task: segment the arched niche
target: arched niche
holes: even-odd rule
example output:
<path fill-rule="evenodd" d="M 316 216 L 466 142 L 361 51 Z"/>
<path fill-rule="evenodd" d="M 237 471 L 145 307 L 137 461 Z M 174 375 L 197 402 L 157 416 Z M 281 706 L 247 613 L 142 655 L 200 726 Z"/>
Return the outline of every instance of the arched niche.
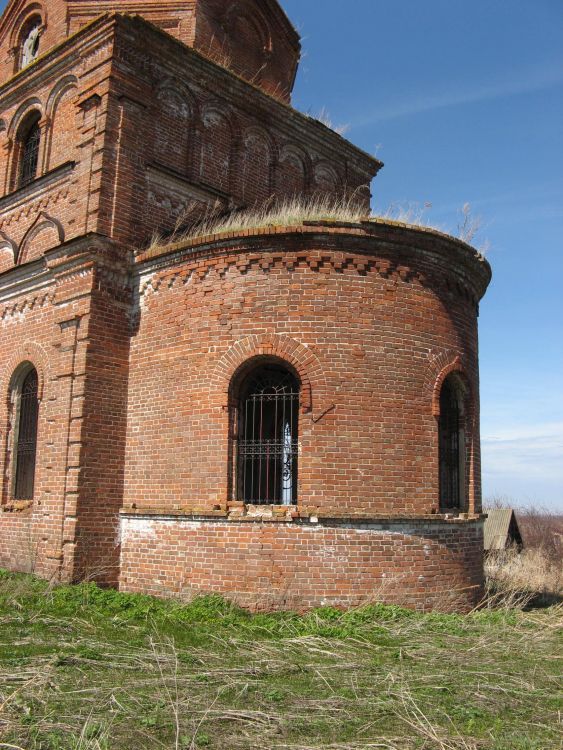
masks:
<path fill-rule="evenodd" d="M 76 115 L 77 79 L 73 76 L 65 76 L 53 89 L 48 100 L 46 110 L 47 117 L 50 124 L 49 143 L 46 158 L 46 171 L 55 168 L 72 159 L 77 140 L 76 125 Z"/>
<path fill-rule="evenodd" d="M 271 195 L 272 152 L 273 145 L 268 134 L 259 128 L 250 128 L 244 134 L 243 139 L 244 149 L 243 147 L 242 192 L 243 198 L 247 204 L 261 204 L 268 200 Z"/>
<path fill-rule="evenodd" d="M 220 190 L 229 192 L 232 162 L 233 131 L 228 114 L 216 107 L 210 107 L 203 112 L 202 119 L 201 146 L 199 169 L 199 175 L 202 181 Z"/>
<path fill-rule="evenodd" d="M 287 195 L 298 196 L 302 195 L 306 190 L 308 182 L 309 162 L 307 155 L 302 149 L 297 146 L 288 144 L 281 149 L 277 166 L 276 181 L 276 188 L 281 192 Z"/>
<path fill-rule="evenodd" d="M 181 87 L 177 86 L 175 82 L 167 81 L 156 92 L 155 98 L 154 137 L 154 155 L 157 162 L 183 174 L 187 172 L 190 152 L 190 135 L 192 131 L 193 107 L 191 95 Z"/>
<path fill-rule="evenodd" d="M 29 263 L 42 257 L 46 251 L 58 246 L 64 242 L 64 230 L 61 223 L 57 220 L 43 212 L 41 212 L 29 229 L 22 240 L 17 260 L 18 265 Z"/>

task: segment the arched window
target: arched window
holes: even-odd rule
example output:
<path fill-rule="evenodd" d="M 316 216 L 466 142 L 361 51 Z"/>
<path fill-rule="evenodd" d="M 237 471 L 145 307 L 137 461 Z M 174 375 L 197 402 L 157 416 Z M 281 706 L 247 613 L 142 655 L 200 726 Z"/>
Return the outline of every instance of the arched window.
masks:
<path fill-rule="evenodd" d="M 464 504 L 465 470 L 464 439 L 462 402 L 462 395 L 454 376 L 449 375 L 443 383 L 440 395 L 439 440 L 439 478 L 440 508 L 445 511 L 452 510 L 461 510 Z"/>
<path fill-rule="evenodd" d="M 26 67 L 37 59 L 39 52 L 39 47 L 41 31 L 41 26 L 42 22 L 40 17 L 35 17 L 26 24 L 21 35 L 20 52 L 20 70 Z"/>
<path fill-rule="evenodd" d="M 20 128 L 18 135 L 19 151 L 17 188 L 21 188 L 32 182 L 36 177 L 39 157 L 40 135 L 40 115 L 37 111 L 27 119 Z"/>
<path fill-rule="evenodd" d="M 283 366 L 267 363 L 253 370 L 241 383 L 236 404 L 234 454 L 236 499 L 251 504 L 270 504 L 291 505 L 297 502 L 298 441 L 298 425 L 300 385 L 295 375 Z"/>
<path fill-rule="evenodd" d="M 32 500 L 34 491 L 39 403 L 38 396 L 38 378 L 37 371 L 32 367 L 23 376 L 16 387 L 16 397 L 15 401 L 16 413 L 14 440 L 14 462 L 13 497 L 17 500 Z"/>

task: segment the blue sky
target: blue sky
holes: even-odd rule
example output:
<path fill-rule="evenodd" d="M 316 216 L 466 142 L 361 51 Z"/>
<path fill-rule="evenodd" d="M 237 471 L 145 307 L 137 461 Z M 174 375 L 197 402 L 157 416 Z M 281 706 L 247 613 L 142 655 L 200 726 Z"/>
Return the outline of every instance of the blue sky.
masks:
<path fill-rule="evenodd" d="M 563 0 L 350 0 L 280 0 L 302 35 L 304 53 L 293 100 L 296 107 L 314 115 L 326 109 L 335 125 L 348 125 L 347 138 L 385 161 L 385 167 L 373 184 L 374 208 L 385 210 L 393 204 L 432 204 L 425 214 L 429 223 L 454 232 L 460 220 L 459 210 L 467 201 L 484 223 L 475 244 L 486 243 L 495 278 L 480 308 L 481 390 L 484 496 L 504 495 L 520 505 L 534 503 L 563 511 L 563 198 Z"/>
<path fill-rule="evenodd" d="M 487 243 L 494 279 L 482 303 L 480 316 L 481 410 L 484 497 L 507 496 L 518 504 L 536 504 L 563 510 L 563 0 L 375 0 L 281 0 L 286 11 L 303 36 L 304 55 L 294 94 L 294 105 L 314 115 L 325 108 L 335 125 L 349 125 L 345 136 L 386 163 L 373 185 L 374 208 L 385 209 L 394 204 L 433 204 L 426 212 L 427 222 L 455 232 L 460 220 L 459 210 L 467 201 L 483 222 L 474 244 Z"/>

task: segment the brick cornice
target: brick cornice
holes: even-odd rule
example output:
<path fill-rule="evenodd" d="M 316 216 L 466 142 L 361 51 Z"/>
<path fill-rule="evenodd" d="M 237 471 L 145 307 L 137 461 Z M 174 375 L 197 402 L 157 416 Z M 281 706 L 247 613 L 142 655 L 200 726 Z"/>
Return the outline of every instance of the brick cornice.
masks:
<path fill-rule="evenodd" d="M 444 285 L 453 293 L 467 297 L 475 306 L 485 292 L 491 278 L 491 269 L 487 260 L 468 244 L 436 230 L 381 220 L 357 223 L 329 222 L 308 222 L 293 226 L 267 227 L 205 236 L 142 252 L 137 255 L 137 274 L 143 275 L 170 268 L 186 262 L 198 264 L 197 273 L 204 278 L 213 266 L 222 274 L 232 265 L 244 271 L 257 264 L 266 269 L 277 263 L 293 268 L 296 264 L 307 263 L 316 271 L 321 264 L 339 272 L 345 267 L 354 267 L 359 273 L 376 272 L 388 278 L 414 279 L 426 286 L 432 274 L 433 278 L 430 283 Z M 344 260 L 331 255 L 319 260 L 318 254 L 308 256 L 314 251 L 346 254 Z M 418 261 L 431 261 L 432 272 L 420 270 Z M 247 254 L 247 258 L 239 260 L 235 257 Z M 226 263 L 225 256 L 231 256 Z"/>

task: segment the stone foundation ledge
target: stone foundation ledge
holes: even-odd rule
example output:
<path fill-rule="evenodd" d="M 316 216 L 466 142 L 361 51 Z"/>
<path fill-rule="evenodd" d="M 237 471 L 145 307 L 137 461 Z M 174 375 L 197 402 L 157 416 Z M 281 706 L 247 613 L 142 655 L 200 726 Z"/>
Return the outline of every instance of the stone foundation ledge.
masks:
<path fill-rule="evenodd" d="M 475 514 L 461 513 L 456 515 L 449 513 L 390 515 L 350 516 L 337 517 L 332 514 L 303 515 L 298 513 L 294 507 L 276 506 L 247 506 L 244 513 L 230 513 L 225 511 L 189 512 L 182 510 L 165 510 L 157 508 L 127 508 L 120 511 L 121 518 L 178 522 L 225 523 L 229 524 L 240 523 L 289 524 L 303 526 L 317 526 L 385 530 L 392 526 L 410 524 L 420 524 L 432 526 L 445 523 L 454 524 L 483 523 L 487 514 Z"/>

